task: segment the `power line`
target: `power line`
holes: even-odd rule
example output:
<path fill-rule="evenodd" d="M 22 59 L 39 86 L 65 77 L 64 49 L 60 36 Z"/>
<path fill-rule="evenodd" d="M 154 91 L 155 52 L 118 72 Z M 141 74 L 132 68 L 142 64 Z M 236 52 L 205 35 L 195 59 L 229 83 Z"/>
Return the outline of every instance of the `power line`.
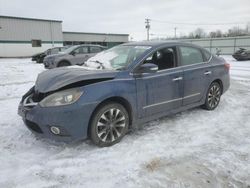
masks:
<path fill-rule="evenodd" d="M 183 22 L 179 22 L 163 21 L 161 20 L 149 19 L 153 22 L 155 22 L 168 24 L 183 25 L 197 25 L 195 26 L 200 25 L 235 25 L 244 24 L 248 24 L 245 22 L 239 22 L 223 23 L 193 23 Z"/>

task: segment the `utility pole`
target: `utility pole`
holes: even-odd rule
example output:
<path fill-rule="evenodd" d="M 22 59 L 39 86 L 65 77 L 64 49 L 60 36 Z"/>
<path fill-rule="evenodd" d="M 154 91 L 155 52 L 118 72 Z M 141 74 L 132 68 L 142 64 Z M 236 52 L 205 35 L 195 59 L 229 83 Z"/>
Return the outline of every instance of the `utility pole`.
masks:
<path fill-rule="evenodd" d="M 54 34 L 52 28 L 52 22 L 50 20 L 50 33 L 51 37 L 52 47 L 54 47 Z"/>
<path fill-rule="evenodd" d="M 175 39 L 176 41 L 177 35 L 177 27 L 174 28 L 174 33 Z"/>
<path fill-rule="evenodd" d="M 145 28 L 147 29 L 147 41 L 149 41 L 149 35 L 150 23 L 150 19 L 145 19 L 145 24 L 146 24 Z"/>

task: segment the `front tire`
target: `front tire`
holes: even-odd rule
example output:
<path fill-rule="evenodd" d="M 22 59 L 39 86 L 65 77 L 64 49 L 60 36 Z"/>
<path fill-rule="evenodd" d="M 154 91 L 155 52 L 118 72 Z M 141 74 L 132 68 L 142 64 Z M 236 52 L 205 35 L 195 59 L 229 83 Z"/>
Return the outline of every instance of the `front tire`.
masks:
<path fill-rule="evenodd" d="M 219 104 L 222 92 L 222 89 L 219 83 L 217 82 L 213 82 L 210 86 L 207 93 L 206 98 L 205 104 L 203 106 L 204 109 L 209 110 L 214 110 L 218 105 Z"/>
<path fill-rule="evenodd" d="M 59 67 L 70 66 L 70 63 L 66 61 L 63 61 L 59 63 L 57 67 Z"/>
<path fill-rule="evenodd" d="M 90 125 L 90 137 L 93 143 L 100 147 L 105 147 L 113 145 L 119 142 L 124 136 L 127 133 L 128 129 L 129 121 L 129 117 L 128 113 L 124 107 L 121 104 L 117 103 L 110 103 L 103 105 L 97 109 L 99 110 L 97 110 L 94 114 Z"/>

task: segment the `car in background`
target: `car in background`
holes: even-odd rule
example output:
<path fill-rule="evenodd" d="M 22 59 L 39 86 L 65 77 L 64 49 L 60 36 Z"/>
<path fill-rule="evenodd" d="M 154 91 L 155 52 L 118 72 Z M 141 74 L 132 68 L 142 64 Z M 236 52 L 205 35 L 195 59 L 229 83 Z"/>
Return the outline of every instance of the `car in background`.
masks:
<path fill-rule="evenodd" d="M 151 120 L 199 106 L 209 110 L 213 110 L 218 106 L 222 94 L 228 90 L 230 84 L 229 71 L 230 65 L 222 58 L 213 55 L 203 48 L 192 44 L 172 42 L 134 42 L 120 45 L 104 51 L 91 58 L 81 66 L 64 67 L 45 71 L 39 74 L 34 87 L 33 87 L 23 96 L 19 106 L 18 112 L 22 117 L 27 127 L 37 135 L 62 141 L 75 141 L 90 138 L 97 146 L 110 146 L 120 141 L 129 129 L 136 128 L 139 124 L 143 124 Z M 216 111 L 213 116 L 217 116 Z"/>
<path fill-rule="evenodd" d="M 250 60 L 250 50 L 244 49 L 246 48 L 238 48 L 240 49 L 236 51 L 232 56 L 238 61 Z"/>
<path fill-rule="evenodd" d="M 84 44 L 86 45 L 78 45 L 72 46 L 67 49 L 61 53 L 60 53 L 53 55 L 46 56 L 44 59 L 44 64 L 45 68 L 50 69 L 54 68 L 59 67 L 74 65 L 81 65 L 91 57 L 102 51 L 106 49 L 106 47 L 98 45 Z"/>
<path fill-rule="evenodd" d="M 70 46 L 65 46 L 63 47 L 57 47 L 51 48 L 43 52 L 39 53 L 36 54 L 32 56 L 32 61 L 36 61 L 38 63 L 43 63 L 44 58 L 48 55 L 59 54 L 57 53 L 62 52 Z"/>

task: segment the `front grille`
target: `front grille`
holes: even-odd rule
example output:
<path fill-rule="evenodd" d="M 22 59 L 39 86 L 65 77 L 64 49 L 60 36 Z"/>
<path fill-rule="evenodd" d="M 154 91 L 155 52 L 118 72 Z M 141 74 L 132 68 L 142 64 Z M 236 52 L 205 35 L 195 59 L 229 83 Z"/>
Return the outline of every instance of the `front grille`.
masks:
<path fill-rule="evenodd" d="M 25 123 L 28 127 L 29 128 L 34 131 L 41 134 L 42 132 L 43 134 L 43 132 L 39 126 L 35 123 L 28 120 L 25 120 Z"/>

